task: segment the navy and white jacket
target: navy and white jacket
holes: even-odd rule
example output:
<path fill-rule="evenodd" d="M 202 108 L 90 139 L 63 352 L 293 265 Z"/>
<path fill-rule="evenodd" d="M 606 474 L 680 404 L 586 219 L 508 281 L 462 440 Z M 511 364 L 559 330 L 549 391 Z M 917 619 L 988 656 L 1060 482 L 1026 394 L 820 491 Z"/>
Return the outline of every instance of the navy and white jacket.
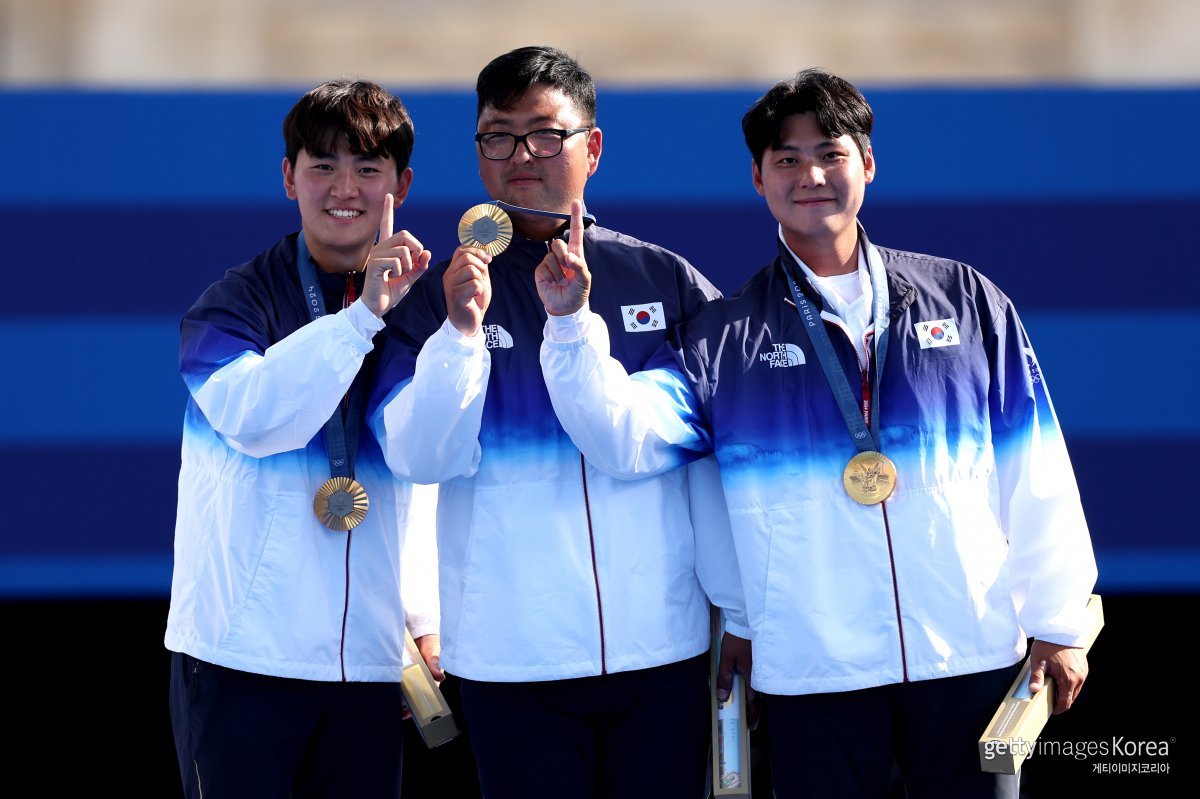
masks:
<path fill-rule="evenodd" d="M 409 525 L 411 486 L 394 479 L 369 431 L 361 435 L 353 474 L 368 492 L 370 508 L 363 522 L 347 534 L 328 530 L 312 510 L 315 492 L 331 475 L 322 428 L 355 382 L 374 378 L 371 332 L 384 325 L 360 302 L 310 322 L 297 271 L 297 236 L 293 234 L 210 286 L 188 312 L 181 325 L 181 372 L 190 394 L 184 421 L 173 578 L 165 647 L 225 667 L 272 676 L 325 681 L 399 681 L 402 675 L 405 615 L 401 599 L 401 561 Z M 414 607 L 408 621 L 415 637 L 437 631 L 436 600 L 421 596 L 422 588 L 406 584 L 405 595 Z M 346 278 L 318 272 L 329 309 L 339 308 Z M 433 563 L 427 555 L 421 569 L 404 569 L 416 582 Z"/>
<path fill-rule="evenodd" d="M 857 452 L 790 293 L 785 271 L 790 269 L 813 304 L 824 303 L 786 251 L 747 282 L 736 296 L 711 303 L 679 331 L 674 350 L 634 377 L 609 357 L 607 320 L 582 312 L 548 327 L 542 363 L 555 408 L 590 460 L 614 474 L 655 474 L 676 466 L 681 453 L 710 443 L 719 464 L 753 637 L 755 688 L 775 695 L 833 692 L 978 672 L 1012 665 L 1024 655 L 1027 634 L 1058 644 L 1080 644 L 1088 628 L 1085 604 L 1096 577 L 1095 563 L 1074 476 L 1035 353 L 1010 301 L 988 280 L 965 264 L 872 246 L 862 237 L 870 261 L 887 267 L 891 330 L 881 388 L 881 447 L 899 469 L 894 494 L 880 506 L 857 505 L 842 488 L 843 468 Z M 863 372 L 855 346 L 827 310 L 821 313 L 855 397 L 861 399 Z M 596 426 L 596 418 L 621 418 L 620 426 Z"/>
<path fill-rule="evenodd" d="M 736 576 L 717 570 L 724 583 L 711 580 L 696 556 L 706 553 L 723 562 L 733 558 L 722 519 L 710 510 L 721 489 L 711 459 L 692 469 L 665 470 L 649 480 L 617 480 L 586 461 L 557 420 L 542 377 L 538 356 L 546 314 L 535 287 L 534 271 L 546 254 L 546 243 L 518 238 L 489 265 L 493 291 L 480 336 L 465 338 L 448 322 L 442 282 L 448 261 L 432 268 L 397 309 L 388 326 L 390 337 L 382 355 L 380 387 L 399 386 L 380 400 L 375 422 L 390 467 L 404 480 L 439 483 L 438 533 L 442 622 L 442 666 L 458 676 L 486 681 L 535 681 L 581 677 L 664 665 L 703 653 L 709 646 L 708 595 L 731 616 L 731 629 L 748 637 Z M 642 369 L 677 323 L 690 317 L 718 291 L 683 259 L 658 247 L 594 225 L 585 232 L 585 255 L 595 280 L 590 303 L 615 331 L 612 355 L 629 370 Z M 692 458 L 677 456 L 671 462 L 679 466 Z M 692 499 L 699 509 L 693 526 Z"/>

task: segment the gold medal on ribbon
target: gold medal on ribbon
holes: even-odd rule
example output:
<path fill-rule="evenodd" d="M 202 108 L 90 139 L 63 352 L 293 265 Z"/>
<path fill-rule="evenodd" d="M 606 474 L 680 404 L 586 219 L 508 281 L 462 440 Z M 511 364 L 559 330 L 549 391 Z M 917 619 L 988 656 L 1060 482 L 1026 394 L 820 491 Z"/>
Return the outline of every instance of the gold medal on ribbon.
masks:
<path fill-rule="evenodd" d="M 335 477 L 326 481 L 317 491 L 314 502 L 314 510 L 321 523 L 332 530 L 343 532 L 350 530 L 362 522 L 368 512 L 369 502 L 367 493 L 361 484 L 349 477 Z"/>
<path fill-rule="evenodd" d="M 865 451 L 857 454 L 849 462 L 845 468 L 843 476 L 843 484 L 848 495 L 857 502 L 864 505 L 875 505 L 887 499 L 894 490 L 897 477 L 897 470 L 894 463 L 882 453 L 875 451 Z"/>
<path fill-rule="evenodd" d="M 468 209 L 461 218 L 458 229 L 458 235 L 461 245 L 483 249 L 494 258 L 507 248 L 513 237 L 513 225 L 507 213 L 497 205 L 490 203 L 484 203 Z"/>

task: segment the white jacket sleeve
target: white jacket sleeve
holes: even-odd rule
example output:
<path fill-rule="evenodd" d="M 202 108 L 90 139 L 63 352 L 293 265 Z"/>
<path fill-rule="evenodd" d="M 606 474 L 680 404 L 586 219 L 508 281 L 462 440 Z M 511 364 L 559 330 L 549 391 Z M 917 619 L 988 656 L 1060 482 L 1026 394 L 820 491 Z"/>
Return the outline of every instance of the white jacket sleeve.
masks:
<path fill-rule="evenodd" d="M 322 429 L 344 397 L 372 346 L 371 335 L 384 325 L 358 301 L 349 308 L 310 322 L 262 352 L 247 351 L 199 381 L 189 381 L 189 389 L 196 403 L 214 430 L 234 449 L 252 457 L 263 457 L 304 447 Z"/>
<path fill-rule="evenodd" d="M 740 572 L 725 497 L 715 456 L 710 455 L 688 464 L 689 503 L 695 542 L 697 576 L 711 603 L 722 610 L 726 631 L 747 640 L 751 638 Z"/>
<path fill-rule="evenodd" d="M 602 318 L 585 308 L 572 316 L 548 318 L 541 350 L 542 372 L 558 419 L 575 444 L 594 466 L 617 478 L 631 479 L 657 474 L 685 464 L 698 454 L 711 452 L 711 440 L 700 419 L 696 399 L 684 375 L 669 369 L 652 369 L 630 376 L 621 363 L 611 357 L 607 326 Z"/>
<path fill-rule="evenodd" d="M 407 626 L 414 638 L 439 633 L 440 615 L 436 521 L 438 485 L 413 485 L 401 558 L 401 591 Z"/>
<path fill-rule="evenodd" d="M 477 471 L 481 455 L 479 434 L 491 362 L 482 334 L 469 338 L 463 336 L 447 321 L 426 340 L 417 357 L 412 377 L 396 387 L 375 412 L 372 423 L 390 469 L 399 477 L 417 483 L 435 483 L 461 476 L 470 477 Z"/>
<path fill-rule="evenodd" d="M 999 489 L 1001 521 L 1009 541 L 1008 564 L 1013 583 L 1013 598 L 1023 630 L 1032 637 L 1061 645 L 1082 646 L 1092 622 L 1085 605 L 1097 579 L 1096 564 L 1072 466 L 1037 359 L 1019 319 L 1009 305 L 1002 329 L 996 331 L 998 346 L 994 381 L 990 400 Z"/>

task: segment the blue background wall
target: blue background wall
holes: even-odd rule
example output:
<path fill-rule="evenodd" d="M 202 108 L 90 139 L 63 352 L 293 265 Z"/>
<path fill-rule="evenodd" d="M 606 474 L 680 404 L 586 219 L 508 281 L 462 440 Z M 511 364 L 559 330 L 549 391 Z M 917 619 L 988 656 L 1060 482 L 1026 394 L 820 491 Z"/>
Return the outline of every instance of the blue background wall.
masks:
<path fill-rule="evenodd" d="M 291 92 L 186 92 L 0 91 L 0 229 L 7 293 L 0 315 L 0 485 L 10 489 L 8 511 L 0 516 L 0 597 L 166 596 L 169 586 L 180 425 L 185 394 L 177 372 L 177 320 L 208 283 L 298 226 L 298 215 L 280 188 L 281 120 L 302 89 Z M 878 117 L 874 144 L 879 170 L 862 216 L 875 242 L 957 258 L 982 269 L 1014 298 L 1038 349 L 1074 460 L 1100 562 L 1101 592 L 1200 591 L 1200 551 L 1185 481 L 1200 439 L 1197 363 L 1189 334 L 1200 324 L 1200 285 L 1190 233 L 1200 214 L 1200 151 L 1192 142 L 1200 120 L 1200 90 L 966 89 L 874 89 L 864 87 Z M 738 120 L 756 91 L 605 91 L 598 112 L 607 145 L 587 198 L 601 222 L 677 250 L 728 292 L 773 255 L 774 224 L 752 187 Z M 458 216 L 484 198 L 473 155 L 474 97 L 466 92 L 410 92 L 398 87 L 417 124 L 414 191 L 398 217 L 441 257 L 451 253 Z"/>

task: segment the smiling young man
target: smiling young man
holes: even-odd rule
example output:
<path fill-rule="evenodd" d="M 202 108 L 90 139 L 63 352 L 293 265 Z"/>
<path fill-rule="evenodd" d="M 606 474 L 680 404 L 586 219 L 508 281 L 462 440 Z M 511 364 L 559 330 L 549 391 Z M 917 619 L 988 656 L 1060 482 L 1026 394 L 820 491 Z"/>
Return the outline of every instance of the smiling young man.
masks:
<path fill-rule="evenodd" d="M 712 450 L 719 464 L 753 640 L 753 685 L 764 699 L 775 795 L 781 799 L 820 796 L 884 799 L 895 762 L 909 797 L 1017 797 L 1018 777 L 981 772 L 976 743 L 1009 686 L 1032 635 L 1033 691 L 1048 674 L 1057 681 L 1056 713 L 1070 708 L 1086 677 L 1087 601 L 1097 573 L 1070 460 L 1033 350 L 1010 300 L 980 273 L 955 261 L 875 246 L 856 218 L 877 167 L 870 141 L 873 111 L 855 86 L 822 70 L 808 70 L 778 84 L 752 106 L 742 121 L 755 185 L 779 225 L 778 256 L 729 298 L 713 301 L 685 324 L 651 369 L 632 377 L 608 352 L 609 322 L 587 308 L 592 259 L 559 247 L 539 270 L 550 314 L 542 365 L 557 416 L 591 461 L 615 474 L 644 475 L 674 467 L 681 455 Z"/>
<path fill-rule="evenodd" d="M 708 743 L 706 662 L 709 639 L 709 597 L 728 611 L 735 632 L 742 605 L 737 580 L 699 580 L 699 554 L 714 553 L 709 526 L 694 522 L 688 492 L 703 475 L 685 468 L 640 481 L 619 481 L 586 461 L 558 422 L 541 375 L 538 355 L 546 316 L 533 275 L 551 245 L 561 246 L 571 208 L 599 166 L 602 148 L 593 81 L 574 59 L 554 48 L 528 46 L 500 56 L 483 69 L 478 80 L 477 148 L 480 175 L 490 198 L 509 204 L 516 236 L 504 252 L 494 257 L 477 248 L 461 247 L 406 299 L 387 329 L 394 334 L 384 351 L 380 387 L 401 386 L 383 401 L 378 425 L 390 466 L 405 480 L 441 483 L 438 527 L 444 668 L 461 679 L 462 703 L 485 797 L 700 797 L 704 791 Z M 585 251 L 599 273 L 591 304 L 615 327 L 613 351 L 630 370 L 642 369 L 675 324 L 689 318 L 718 292 L 680 256 L 598 225 L 585 226 L 580 212 L 570 246 Z"/>
<path fill-rule="evenodd" d="M 406 620 L 436 669 L 436 601 L 406 582 L 401 602 L 400 568 L 411 508 L 409 486 L 395 481 L 371 437 L 358 435 L 375 372 L 375 340 L 385 316 L 427 268 L 431 256 L 407 230 L 392 234 L 393 209 L 405 200 L 411 181 L 412 122 L 401 101 L 373 82 L 331 81 L 304 94 L 284 120 L 284 192 L 299 205 L 301 228 L 211 285 L 188 312 L 181 325 L 181 372 L 190 394 L 184 424 L 172 593 L 165 643 L 171 651 L 170 707 L 185 796 L 290 797 L 397 796 L 400 788 L 403 705 L 400 690 Z"/>

